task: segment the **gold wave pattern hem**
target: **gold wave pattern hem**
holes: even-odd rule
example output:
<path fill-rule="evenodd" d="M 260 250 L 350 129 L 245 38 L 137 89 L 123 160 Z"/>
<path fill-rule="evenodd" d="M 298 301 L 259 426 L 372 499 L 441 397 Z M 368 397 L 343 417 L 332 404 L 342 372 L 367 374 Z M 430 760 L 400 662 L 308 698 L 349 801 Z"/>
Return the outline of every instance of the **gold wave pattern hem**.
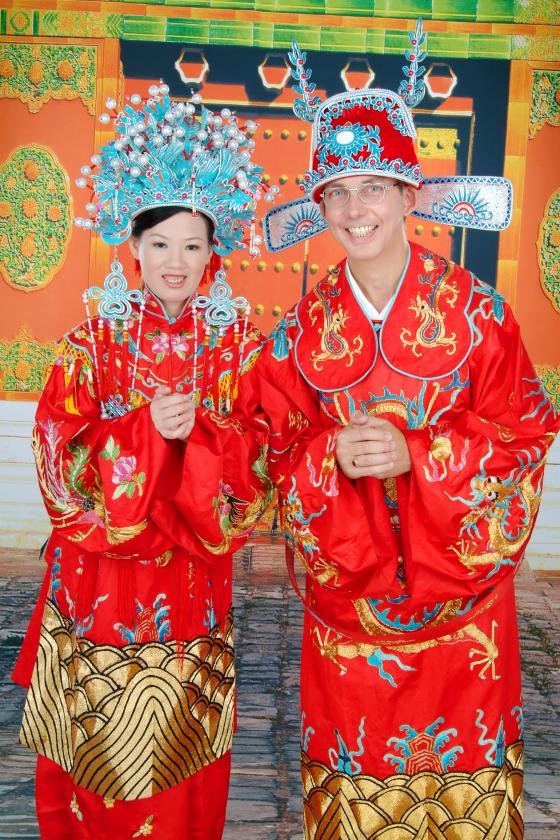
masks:
<path fill-rule="evenodd" d="M 384 779 L 363 775 L 352 776 L 333 770 L 320 762 L 312 761 L 302 752 L 302 778 L 304 790 L 304 808 L 305 840 L 524 840 L 522 812 L 523 757 L 523 742 L 516 742 L 507 748 L 503 767 L 486 766 L 472 773 L 462 772 L 399 774 Z"/>
<path fill-rule="evenodd" d="M 52 601 L 46 601 L 38 655 L 26 701 L 20 735 L 20 743 L 60 764 L 77 784 L 101 796 L 121 800 L 135 800 L 154 795 L 183 781 L 227 752 L 231 747 L 234 715 L 235 669 L 233 646 L 233 621 L 230 615 L 207 635 L 184 643 L 183 649 L 175 643 L 132 644 L 122 647 L 95 644 L 76 635 L 71 621 L 62 615 Z"/>

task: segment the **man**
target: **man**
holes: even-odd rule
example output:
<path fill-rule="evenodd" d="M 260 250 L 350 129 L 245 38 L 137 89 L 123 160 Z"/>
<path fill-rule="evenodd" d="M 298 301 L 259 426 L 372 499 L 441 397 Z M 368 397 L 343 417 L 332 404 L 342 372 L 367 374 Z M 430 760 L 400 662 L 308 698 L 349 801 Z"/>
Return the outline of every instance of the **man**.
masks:
<path fill-rule="evenodd" d="M 415 132 L 411 113 L 402 98 L 388 90 L 362 90 L 333 96 L 315 111 L 311 168 L 306 177 L 307 198 L 270 212 L 265 227 L 270 248 L 278 249 L 327 227 L 346 257 L 297 304 L 276 329 L 260 362 L 262 402 L 271 426 L 271 473 L 278 487 L 292 580 L 294 556 L 307 571 L 301 679 L 302 770 L 306 840 L 329 838 L 522 838 L 522 718 L 519 653 L 513 579 L 534 525 L 540 498 L 546 452 L 560 423 L 523 348 L 513 313 L 500 295 L 457 264 L 407 241 L 404 222 L 426 190 L 414 147 Z M 488 180 L 486 219 L 499 212 L 503 185 Z"/>

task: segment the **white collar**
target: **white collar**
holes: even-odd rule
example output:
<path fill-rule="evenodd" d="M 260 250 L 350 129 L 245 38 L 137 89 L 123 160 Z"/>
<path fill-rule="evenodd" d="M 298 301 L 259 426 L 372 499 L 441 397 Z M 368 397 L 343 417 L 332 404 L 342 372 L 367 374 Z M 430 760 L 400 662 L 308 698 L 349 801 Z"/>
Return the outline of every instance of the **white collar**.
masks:
<path fill-rule="evenodd" d="M 384 320 L 392 302 L 394 296 L 390 299 L 380 312 L 365 295 L 357 281 L 352 274 L 347 261 L 346 266 L 346 274 L 353 292 L 362 309 L 369 318 L 376 321 Z"/>

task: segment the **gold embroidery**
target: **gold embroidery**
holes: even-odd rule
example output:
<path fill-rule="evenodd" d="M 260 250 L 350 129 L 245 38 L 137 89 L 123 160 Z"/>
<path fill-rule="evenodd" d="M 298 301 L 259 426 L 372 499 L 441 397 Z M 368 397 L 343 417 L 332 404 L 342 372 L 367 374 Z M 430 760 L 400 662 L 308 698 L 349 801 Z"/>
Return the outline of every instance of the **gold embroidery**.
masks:
<path fill-rule="evenodd" d="M 446 346 L 448 355 L 453 355 L 457 347 L 456 332 L 446 337 L 445 312 L 441 311 L 440 306 L 445 295 L 445 302 L 450 308 L 454 308 L 458 295 L 458 290 L 455 282 L 447 282 L 453 271 L 453 264 L 450 263 L 442 277 L 438 281 L 433 293 L 433 300 L 424 299 L 418 292 L 416 299 L 409 307 L 421 321 L 416 330 L 416 335 L 414 339 L 404 338 L 411 335 L 411 331 L 404 326 L 401 330 L 401 341 L 404 347 L 411 346 L 414 356 L 420 358 L 423 354 L 418 347 L 429 349 Z"/>
<path fill-rule="evenodd" d="M 375 417 L 380 415 L 393 414 L 401 418 L 409 425 L 411 418 L 414 418 L 413 429 L 425 429 L 429 424 L 432 413 L 441 388 L 440 383 L 432 383 L 432 392 L 428 401 L 428 405 L 424 408 L 423 401 L 419 403 L 419 407 L 415 408 L 411 402 L 403 397 L 394 397 L 376 402 L 367 406 L 368 415 Z"/>
<path fill-rule="evenodd" d="M 117 527 L 110 524 L 99 476 L 95 475 L 91 492 L 91 496 L 85 493 L 78 479 L 90 460 L 90 447 L 85 446 L 79 442 L 79 431 L 76 435 L 74 441 L 67 446 L 68 460 L 64 459 L 62 454 L 57 452 L 55 439 L 57 432 L 57 425 L 51 425 L 41 435 L 37 426 L 34 427 L 31 444 L 35 459 L 40 488 L 52 522 L 55 527 L 62 528 L 92 522 L 90 526 L 64 535 L 70 540 L 78 543 L 84 540 L 98 527 L 104 525 L 107 542 L 112 545 L 119 545 L 132 539 L 145 530 L 148 524 L 147 520 L 126 526 Z"/>
<path fill-rule="evenodd" d="M 464 837 L 475 838 L 490 837 L 494 840 L 523 840 L 522 801 L 523 763 L 523 747 L 520 741 L 507 747 L 504 767 L 486 766 L 472 773 L 452 771 L 439 774 L 429 771 L 411 775 L 397 774 L 384 779 L 363 775 L 352 776 L 336 771 L 318 761 L 312 761 L 302 752 L 302 776 L 304 795 L 305 840 L 405 840 L 457 840 Z"/>
<path fill-rule="evenodd" d="M 274 493 L 274 487 L 268 475 L 267 466 L 267 458 L 268 446 L 262 446 L 256 459 L 251 466 L 251 470 L 265 489 L 261 491 L 255 491 L 253 500 L 248 502 L 237 498 L 231 495 L 231 489 L 221 481 L 218 490 L 218 496 L 213 499 L 214 509 L 214 515 L 218 518 L 219 526 L 224 538 L 220 543 L 212 543 L 200 537 L 201 542 L 209 552 L 216 554 L 225 554 L 231 551 L 234 539 L 247 534 L 252 531 L 261 515 L 270 506 Z"/>
<path fill-rule="evenodd" d="M 489 669 L 493 680 L 501 678 L 496 673 L 496 661 L 500 652 L 495 641 L 496 622 L 492 620 L 490 637 L 473 622 L 453 632 L 422 641 L 406 643 L 402 632 L 382 624 L 376 617 L 367 599 L 357 599 L 353 603 L 363 629 L 374 637 L 371 642 L 357 642 L 340 635 L 333 630 L 327 629 L 322 638 L 318 627 L 314 628 L 315 643 L 320 653 L 335 664 L 344 675 L 348 669 L 340 660 L 361 657 L 370 658 L 380 646 L 385 650 L 391 650 L 406 654 L 414 654 L 436 646 L 441 643 L 450 644 L 473 640 L 479 645 L 469 649 L 470 670 L 480 669 L 478 676 L 482 679 L 486 679 L 486 673 Z M 429 625 L 435 627 L 454 618 L 462 603 L 459 599 L 448 602 Z M 395 643 L 391 643 L 389 636 L 395 636 Z M 484 611 L 494 602 L 490 601 L 484 608 Z M 386 636 L 384 640 L 380 642 L 380 636 Z"/>
<path fill-rule="evenodd" d="M 233 628 L 230 617 L 210 634 L 185 643 L 184 652 L 178 652 L 175 644 L 154 643 L 128 645 L 122 648 L 96 644 L 76 636 L 70 620 L 62 616 L 52 602 L 46 602 L 38 656 L 26 702 L 20 737 L 22 744 L 56 762 L 69 772 L 75 783 L 106 798 L 130 800 L 143 798 L 174 786 L 224 754 L 231 747 L 235 676 L 232 642 Z"/>
<path fill-rule="evenodd" d="M 493 499 L 494 503 L 490 512 L 485 507 L 475 508 L 462 519 L 463 528 L 472 526 L 485 517 L 489 519 L 488 529 L 490 550 L 482 553 L 475 553 L 476 544 L 468 540 L 461 540 L 459 547 L 450 546 L 462 564 L 471 569 L 480 565 L 497 564 L 504 558 L 512 557 L 522 548 L 532 527 L 539 506 L 540 496 L 535 493 L 531 481 L 531 476 L 527 476 L 518 485 L 508 485 L 493 477 L 486 477 L 473 482 L 473 486 L 485 500 Z M 526 516 L 517 540 L 508 539 L 504 532 L 504 518 L 508 511 L 508 498 L 519 494 Z"/>
<path fill-rule="evenodd" d="M 305 428 L 309 425 L 309 421 L 305 417 L 299 410 L 290 410 L 288 413 L 288 426 L 290 430 L 300 431 Z"/>
<path fill-rule="evenodd" d="M 173 552 L 170 550 L 166 550 L 160 555 L 155 558 L 156 565 L 160 567 L 164 567 L 168 565 L 171 560 L 173 556 Z"/>
<path fill-rule="evenodd" d="M 402 630 L 398 628 L 393 628 L 382 622 L 375 615 L 368 599 L 363 598 L 352 601 L 358 615 L 361 624 L 365 631 L 375 637 L 386 636 L 394 636 L 399 639 L 403 638 Z M 453 599 L 446 602 L 443 606 L 430 622 L 430 627 L 435 627 L 444 623 L 456 617 L 458 611 L 463 605 L 462 599 Z"/>
<path fill-rule="evenodd" d="M 320 371 L 324 368 L 319 363 L 326 360 L 331 361 L 340 361 L 348 356 L 346 366 L 349 367 L 353 364 L 355 355 L 360 354 L 363 347 L 363 339 L 359 336 L 354 337 L 352 344 L 354 349 L 351 349 L 349 343 L 341 334 L 349 317 L 347 312 L 342 309 L 340 302 L 337 307 L 333 309 L 331 301 L 327 299 L 320 286 L 313 290 L 317 298 L 308 308 L 308 314 L 312 327 L 317 322 L 317 316 L 314 309 L 318 308 L 322 311 L 323 319 L 323 326 L 318 329 L 321 339 L 321 352 L 314 350 L 311 354 L 315 370 Z"/>
<path fill-rule="evenodd" d="M 392 477 L 391 478 L 383 479 L 383 484 L 384 492 L 387 497 L 391 503 L 396 505 L 398 502 L 397 485 L 396 478 Z"/>
<path fill-rule="evenodd" d="M 144 520 L 133 525 L 125 526 L 119 528 L 111 526 L 106 518 L 105 523 L 107 542 L 112 545 L 118 545 L 129 540 L 134 538 L 144 530 L 148 526 L 148 521 Z"/>

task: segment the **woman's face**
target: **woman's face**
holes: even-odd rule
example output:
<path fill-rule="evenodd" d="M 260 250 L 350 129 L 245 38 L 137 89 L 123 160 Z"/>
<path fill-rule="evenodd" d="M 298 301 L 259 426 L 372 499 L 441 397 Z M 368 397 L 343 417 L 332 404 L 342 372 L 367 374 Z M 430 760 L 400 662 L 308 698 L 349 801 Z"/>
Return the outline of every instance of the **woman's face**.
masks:
<path fill-rule="evenodd" d="M 161 301 L 169 318 L 176 318 L 182 311 L 186 302 L 190 299 L 196 290 L 211 254 L 211 247 L 208 240 L 208 221 L 200 214 L 194 215 L 189 211 L 180 212 L 142 232 L 140 237 L 130 239 L 130 247 L 135 258 L 139 260 L 144 284 Z"/>

